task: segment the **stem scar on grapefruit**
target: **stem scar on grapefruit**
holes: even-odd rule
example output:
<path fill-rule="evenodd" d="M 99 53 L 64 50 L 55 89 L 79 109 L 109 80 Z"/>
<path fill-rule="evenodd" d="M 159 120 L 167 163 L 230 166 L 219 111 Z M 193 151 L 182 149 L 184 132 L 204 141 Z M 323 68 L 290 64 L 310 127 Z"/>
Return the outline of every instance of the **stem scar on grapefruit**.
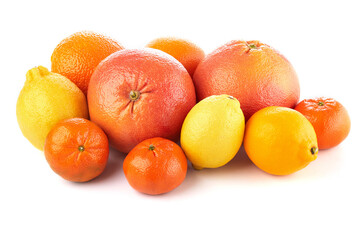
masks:
<path fill-rule="evenodd" d="M 88 91 L 88 99 L 90 118 L 102 128 L 108 136 L 111 144 L 121 152 L 128 152 L 143 140 L 154 137 L 161 137 L 176 141 L 178 140 L 182 124 L 187 114 L 196 102 L 195 90 L 191 77 L 181 63 L 171 56 L 159 50 L 147 48 L 149 49 L 123 50 L 112 54 L 99 64 L 91 78 Z"/>
<path fill-rule="evenodd" d="M 236 97 L 240 103 L 246 119 L 247 120 L 257 111 L 268 106 L 280 106 L 294 108 L 299 99 L 300 91 L 298 79 L 294 69 L 288 60 L 277 51 L 269 46 L 258 41 L 244 41 L 234 40 L 222 46 L 211 53 L 199 64 L 194 74 L 193 79 L 196 88 L 197 100 L 199 101 L 211 95 L 226 94 Z"/>

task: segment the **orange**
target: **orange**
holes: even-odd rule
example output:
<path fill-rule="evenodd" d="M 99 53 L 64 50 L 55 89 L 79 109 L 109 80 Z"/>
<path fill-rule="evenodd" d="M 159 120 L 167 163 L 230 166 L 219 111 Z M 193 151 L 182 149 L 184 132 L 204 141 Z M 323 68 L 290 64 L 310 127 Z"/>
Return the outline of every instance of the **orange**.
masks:
<path fill-rule="evenodd" d="M 271 106 L 260 110 L 253 115 L 249 120 L 246 125 L 244 141 L 244 147 L 247 154 L 253 163 L 265 172 L 276 175 L 286 175 L 291 174 L 302 169 L 317 158 L 318 149 L 316 135 L 314 129 L 309 121 L 301 114 L 293 109 L 282 107 Z"/>
<path fill-rule="evenodd" d="M 146 47 L 157 49 L 165 52 L 169 54 L 175 58 L 187 69 L 188 73 L 192 76 L 196 68 L 200 62 L 204 59 L 205 55 L 204 51 L 199 47 L 190 41 L 178 38 L 168 37 L 158 38 L 150 42 Z"/>
<path fill-rule="evenodd" d="M 349 134 L 351 124 L 349 115 L 347 111 L 344 106 L 334 99 L 330 98 L 321 97 L 319 98 L 305 99 L 298 104 L 295 109 L 304 115 L 312 124 L 316 132 L 318 141 L 319 149 L 326 149 L 334 147 L 341 143 Z"/>
<path fill-rule="evenodd" d="M 138 144 L 126 157 L 123 164 L 124 173 L 130 185 L 137 191 L 148 194 L 155 195 L 169 192 L 179 186 L 185 178 L 187 171 L 187 160 L 181 148 L 175 143 L 169 140 L 162 138 L 151 138 L 153 139 L 148 139 Z"/>
<path fill-rule="evenodd" d="M 87 95 L 88 83 L 93 72 L 97 65 L 105 58 L 111 54 L 124 48 L 116 41 L 106 36 L 96 33 L 88 31 L 84 31 L 75 33 L 66 38 L 59 43 L 53 52 L 51 58 L 51 68 L 52 72 L 58 73 L 66 77 L 76 84 L 81 89 L 85 95 Z"/>
<path fill-rule="evenodd" d="M 293 108 L 298 103 L 300 92 L 298 79 L 294 69 L 288 60 L 276 50 L 269 46 L 258 41 L 242 41 L 236 40 L 228 43 L 217 49 L 206 57 L 198 66 L 194 74 L 193 79 L 195 85 L 198 101 L 212 95 L 227 94 L 236 97 L 240 103 L 247 121 L 256 111 L 268 106 L 281 106 Z"/>
<path fill-rule="evenodd" d="M 58 122 L 49 133 L 46 139 L 44 151 L 46 159 L 53 171 L 65 179 L 70 181 L 79 182 L 86 182 L 96 177 L 102 173 L 106 165 L 109 153 L 109 148 L 107 136 L 105 134 L 97 125 L 83 118 L 73 118 Z"/>
<path fill-rule="evenodd" d="M 105 132 L 109 138 L 111 144 L 121 152 L 128 152 L 143 140 L 154 137 L 163 137 L 175 141 L 179 139 L 182 124 L 187 114 L 196 102 L 196 97 L 192 79 L 183 66 L 171 56 L 159 50 L 147 48 L 147 49 L 124 50 L 114 53 L 100 63 L 91 78 L 88 91 L 88 103 L 91 120 L 98 124 Z"/>

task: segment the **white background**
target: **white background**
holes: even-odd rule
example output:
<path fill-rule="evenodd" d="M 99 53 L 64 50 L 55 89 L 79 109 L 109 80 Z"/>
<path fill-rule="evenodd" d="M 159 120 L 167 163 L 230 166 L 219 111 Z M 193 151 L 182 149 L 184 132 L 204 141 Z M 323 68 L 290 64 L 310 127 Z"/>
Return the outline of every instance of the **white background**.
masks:
<path fill-rule="evenodd" d="M 359 133 L 359 70 L 360 66 L 359 9 L 354 1 L 227 1 L 213 2 L 209 1 L 100 1 L 2 1 L 0 5 L 1 42 L 0 47 L 1 110 L 0 239 L 229 239 L 360 239 L 359 226 L 360 207 L 359 186 L 360 180 Z M 291 61 L 299 76 L 301 88 L 301 98 L 321 96 L 333 97 L 341 102 L 348 110 L 352 120 L 352 128 L 349 136 L 339 147 L 320 152 L 318 159 L 303 170 L 290 176 L 278 177 L 269 175 L 259 170 L 240 152 L 234 160 L 224 167 L 218 169 L 198 171 L 189 169 L 185 182 L 174 191 L 160 196 L 149 196 L 138 193 L 129 186 L 122 171 L 122 162 L 124 155 L 112 151 L 108 166 L 102 176 L 93 181 L 82 184 L 67 182 L 52 172 L 42 153 L 36 149 L 23 137 L 17 124 L 15 110 L 17 97 L 24 83 L 26 71 L 34 66 L 41 65 L 50 68 L 50 57 L 54 47 L 65 37 L 80 30 L 91 30 L 111 36 L 128 48 L 141 48 L 154 38 L 166 36 L 175 36 L 189 39 L 203 48 L 206 53 L 233 39 L 260 40 L 279 50 Z"/>

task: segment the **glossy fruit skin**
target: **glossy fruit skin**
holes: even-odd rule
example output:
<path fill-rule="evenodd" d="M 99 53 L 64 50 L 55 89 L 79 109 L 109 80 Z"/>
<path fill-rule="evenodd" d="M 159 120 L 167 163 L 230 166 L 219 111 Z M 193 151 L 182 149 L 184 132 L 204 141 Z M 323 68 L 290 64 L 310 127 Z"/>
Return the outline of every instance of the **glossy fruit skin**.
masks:
<path fill-rule="evenodd" d="M 146 47 L 157 49 L 165 52 L 169 54 L 175 58 L 187 69 L 188 72 L 192 77 L 198 64 L 204 59 L 205 55 L 204 51 L 199 47 L 193 43 L 187 40 L 178 38 L 170 37 L 166 37 L 162 38 L 158 38 L 150 42 Z"/>
<path fill-rule="evenodd" d="M 246 119 L 247 120 L 257 111 L 268 106 L 280 106 L 293 108 L 297 104 L 300 95 L 300 91 L 298 79 L 294 69 L 288 60 L 278 52 L 269 46 L 258 41 L 244 41 L 234 40 L 222 46 L 207 56 L 198 66 L 194 74 L 193 79 L 195 85 L 198 101 L 212 95 L 223 94 L 228 94 L 235 97 L 239 100 Z"/>
<path fill-rule="evenodd" d="M 156 195 L 166 193 L 174 189 L 180 185 L 186 177 L 187 169 L 187 159 L 181 148 L 175 143 L 166 139 L 157 137 L 145 140 L 140 143 L 134 148 L 130 152 L 126 157 L 123 164 L 123 169 L 126 177 L 130 185 L 136 190 L 140 192 L 152 195 Z"/>
<path fill-rule="evenodd" d="M 190 76 L 182 65 L 174 58 L 162 51 L 148 48 L 149 49 L 124 50 L 114 53 L 99 64 L 90 81 L 88 93 L 88 101 L 91 120 L 98 124 L 108 136 L 111 144 L 121 152 L 128 152 L 143 140 L 154 137 L 162 137 L 176 141 L 178 140 L 182 124 L 187 114 L 196 102 L 195 90 Z M 136 100 L 131 100 L 131 93 L 137 93 L 133 96 Z"/>
<path fill-rule="evenodd" d="M 93 179 L 102 173 L 107 163 L 109 152 L 109 146 L 107 137 L 103 131 L 95 124 L 86 119 L 78 118 L 73 118 L 61 121 L 55 125 L 53 129 L 49 133 L 46 139 L 44 151 L 46 159 L 53 171 L 68 181 L 79 182 L 85 182 Z"/>
<path fill-rule="evenodd" d="M 258 111 L 250 118 L 246 125 L 244 141 L 244 145 L 246 153 L 256 166 L 268 173 L 276 175 L 286 175 L 291 174 L 304 168 L 312 161 L 316 159 L 318 150 L 316 135 L 315 131 L 310 122 L 300 113 L 292 109 L 288 108 L 271 106 Z"/>
<path fill-rule="evenodd" d="M 348 135 L 350 131 L 351 123 L 349 115 L 347 111 L 344 106 L 333 98 L 320 97 L 320 98 L 305 99 L 298 104 L 294 109 L 301 113 L 310 121 L 314 128 L 317 135 L 319 149 L 326 149 L 334 147 L 341 143 Z"/>
<path fill-rule="evenodd" d="M 181 145 L 187 157 L 192 163 L 194 168 L 199 170 L 203 168 L 217 168 L 224 165 L 234 158 L 241 146 L 243 139 L 245 124 L 245 120 L 238 100 L 228 95 L 214 95 L 204 99 L 195 105 L 188 114 L 183 124 L 181 132 Z"/>
<path fill-rule="evenodd" d="M 116 41 L 106 36 L 90 31 L 83 31 L 81 32 L 77 32 L 64 39 L 57 45 L 52 54 L 51 59 L 51 70 L 56 73 L 58 73 L 68 78 L 78 86 L 86 96 L 91 75 L 99 63 L 109 55 L 124 48 Z"/>
<path fill-rule="evenodd" d="M 45 140 L 48 133 L 57 122 L 64 119 L 78 117 L 89 118 L 86 98 L 80 89 L 72 82 L 64 76 L 54 73 L 48 71 L 48 69 L 42 66 L 38 66 L 29 70 L 26 75 L 26 81 L 23 88 L 20 93 L 17 101 L 16 110 L 17 120 L 20 128 L 24 136 L 38 149 L 42 151 L 44 148 Z"/>

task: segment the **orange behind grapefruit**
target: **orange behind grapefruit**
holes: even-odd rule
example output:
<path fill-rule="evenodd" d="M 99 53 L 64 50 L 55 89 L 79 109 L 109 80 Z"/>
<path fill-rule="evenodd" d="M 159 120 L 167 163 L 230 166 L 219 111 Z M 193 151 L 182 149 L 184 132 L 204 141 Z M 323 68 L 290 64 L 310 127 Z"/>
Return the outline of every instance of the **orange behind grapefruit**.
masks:
<path fill-rule="evenodd" d="M 147 46 L 148 47 L 160 50 L 165 52 L 169 54 L 178 60 L 187 70 L 192 77 L 196 68 L 200 62 L 204 59 L 205 55 L 204 51 L 199 47 L 190 41 L 178 38 L 165 37 L 163 38 L 158 38 L 150 42 Z"/>
<path fill-rule="evenodd" d="M 123 49 L 123 47 L 116 41 L 104 35 L 89 31 L 83 31 L 75 33 L 64 39 L 57 45 L 52 54 L 51 59 L 51 68 L 52 72 L 58 73 L 68 78 L 78 86 L 86 96 L 91 75 L 98 64 L 106 57 L 115 52 Z"/>

